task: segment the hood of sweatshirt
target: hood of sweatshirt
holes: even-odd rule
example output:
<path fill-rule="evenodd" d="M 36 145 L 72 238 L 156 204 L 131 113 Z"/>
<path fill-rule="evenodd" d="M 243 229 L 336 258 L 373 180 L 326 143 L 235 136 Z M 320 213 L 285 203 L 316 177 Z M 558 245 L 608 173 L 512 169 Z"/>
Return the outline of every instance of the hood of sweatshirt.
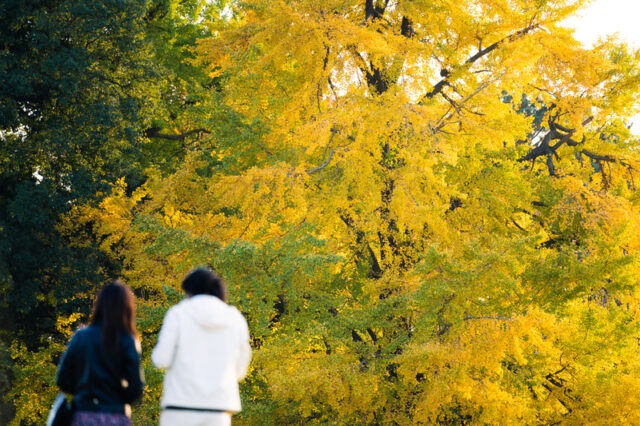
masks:
<path fill-rule="evenodd" d="M 228 327 L 234 324 L 234 320 L 237 310 L 233 307 L 228 305 L 215 296 L 207 295 L 195 295 L 181 302 L 183 308 L 187 315 L 193 318 L 197 324 L 205 328 L 212 329 L 218 329 Z"/>

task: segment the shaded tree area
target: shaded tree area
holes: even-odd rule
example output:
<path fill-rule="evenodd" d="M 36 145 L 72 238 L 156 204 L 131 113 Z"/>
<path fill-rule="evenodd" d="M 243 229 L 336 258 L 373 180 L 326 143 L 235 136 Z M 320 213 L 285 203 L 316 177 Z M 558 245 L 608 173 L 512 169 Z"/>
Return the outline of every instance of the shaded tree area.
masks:
<path fill-rule="evenodd" d="M 134 95 L 144 80 L 152 77 L 152 67 L 143 59 L 146 49 L 141 40 L 144 10 L 143 2 L 93 4 L 78 2 L 3 2 L 2 69 L 2 180 L 3 264 L 5 271 L 5 318 L 17 322 L 21 327 L 11 327 L 19 333 L 30 333 L 17 336 L 34 345 L 43 333 L 53 328 L 56 312 L 50 309 L 51 305 L 69 298 L 72 293 L 85 290 L 81 282 L 96 281 L 91 275 L 102 265 L 107 276 L 114 272 L 109 262 L 90 246 L 83 251 L 69 252 L 68 243 L 56 230 L 60 214 L 65 213 L 73 203 L 96 199 L 99 192 L 107 190 L 109 181 L 132 166 L 118 154 L 125 148 L 134 144 L 143 100 Z M 117 18 L 121 5 L 130 10 L 124 18 Z"/>
<path fill-rule="evenodd" d="M 95 205 L 110 193 L 112 185 L 122 177 L 131 191 L 146 181 L 150 170 L 171 171 L 185 154 L 192 136 L 174 137 L 194 109 L 211 97 L 208 92 L 216 83 L 199 69 L 186 63 L 196 39 L 210 34 L 207 29 L 195 22 L 202 18 L 214 19 L 225 5 L 203 5 L 198 2 L 146 1 L 133 0 L 96 2 L 77 0 L 55 2 L 34 0 L 25 2 L 5 1 L 0 5 L 0 200 L 0 338 L 6 351 L 10 346 L 17 368 L 13 374 L 3 369 L 3 376 L 20 382 L 20 365 L 25 365 L 27 351 L 43 350 L 43 357 L 55 362 L 68 335 L 64 330 L 65 318 L 85 321 L 96 291 L 106 278 L 122 275 L 123 259 L 112 256 L 102 248 L 95 221 L 69 228 L 63 225 L 63 218 L 80 205 Z M 51 394 L 50 390 L 32 404 L 41 415 Z M 19 410 L 17 419 L 27 424 L 39 423 L 33 413 L 26 415 Z M 2 391 L 10 401 L 17 402 L 19 393 Z M 41 390 L 35 380 L 31 394 L 37 395 Z M 21 397 L 29 402 L 29 392 Z M 206 95 L 197 95 L 206 88 Z M 184 96 L 188 88 L 191 97 Z"/>

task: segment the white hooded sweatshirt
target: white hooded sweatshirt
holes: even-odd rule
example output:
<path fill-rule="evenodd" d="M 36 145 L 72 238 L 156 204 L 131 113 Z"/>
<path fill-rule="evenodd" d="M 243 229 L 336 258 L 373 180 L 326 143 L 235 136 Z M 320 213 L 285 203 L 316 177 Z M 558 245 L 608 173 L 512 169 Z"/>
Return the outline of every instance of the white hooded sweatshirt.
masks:
<path fill-rule="evenodd" d="M 173 406 L 189 408 L 215 409 L 236 412 L 242 410 L 237 382 L 245 377 L 251 356 L 247 323 L 242 315 L 237 309 L 210 295 L 196 295 L 185 300 L 170 308 L 167 312 L 151 357 L 153 364 L 157 367 L 166 369 L 164 380 L 161 407 Z"/>

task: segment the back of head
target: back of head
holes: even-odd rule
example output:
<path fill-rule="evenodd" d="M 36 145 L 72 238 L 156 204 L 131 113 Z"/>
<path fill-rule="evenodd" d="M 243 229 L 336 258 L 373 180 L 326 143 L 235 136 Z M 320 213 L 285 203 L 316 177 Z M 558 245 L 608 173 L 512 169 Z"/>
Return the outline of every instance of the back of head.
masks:
<path fill-rule="evenodd" d="M 91 325 L 101 325 L 102 329 L 102 338 L 104 347 L 107 353 L 113 354 L 119 351 L 120 347 L 120 333 L 125 332 L 137 338 L 137 332 L 135 326 L 135 299 L 133 293 L 128 286 L 118 280 L 113 280 L 102 287 L 97 297 L 93 310 L 91 321 Z"/>
<path fill-rule="evenodd" d="M 224 302 L 227 302 L 227 291 L 226 286 L 222 279 L 214 272 L 208 268 L 200 267 L 189 273 L 182 283 L 182 288 L 188 295 L 193 296 L 203 294 L 215 296 Z"/>

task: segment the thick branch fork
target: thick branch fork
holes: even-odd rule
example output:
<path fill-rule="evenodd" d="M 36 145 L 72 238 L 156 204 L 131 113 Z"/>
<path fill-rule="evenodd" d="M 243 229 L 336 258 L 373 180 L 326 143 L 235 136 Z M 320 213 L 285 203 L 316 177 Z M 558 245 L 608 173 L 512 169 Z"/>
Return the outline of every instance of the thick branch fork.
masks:
<path fill-rule="evenodd" d="M 557 161 L 560 157 L 557 153 L 558 149 L 564 145 L 573 147 L 581 145 L 584 145 L 586 139 L 585 135 L 579 142 L 572 138 L 576 130 L 561 125 L 555 122 L 555 117 L 551 117 L 548 122 L 549 124 L 549 130 L 545 135 L 538 145 L 533 148 L 525 155 L 517 160 L 519 162 L 531 161 L 533 165 L 539 157 L 546 156 L 546 163 L 550 176 L 556 176 L 554 157 Z M 602 155 L 596 154 L 585 148 L 578 152 L 595 161 L 599 164 L 606 163 L 617 163 L 629 168 L 631 166 L 623 160 L 609 155 Z M 593 120 L 593 117 L 589 117 L 582 122 L 582 126 L 585 126 Z M 601 167 L 602 172 L 606 183 L 606 177 Z M 550 143 L 553 141 L 559 141 L 554 144 Z"/>

